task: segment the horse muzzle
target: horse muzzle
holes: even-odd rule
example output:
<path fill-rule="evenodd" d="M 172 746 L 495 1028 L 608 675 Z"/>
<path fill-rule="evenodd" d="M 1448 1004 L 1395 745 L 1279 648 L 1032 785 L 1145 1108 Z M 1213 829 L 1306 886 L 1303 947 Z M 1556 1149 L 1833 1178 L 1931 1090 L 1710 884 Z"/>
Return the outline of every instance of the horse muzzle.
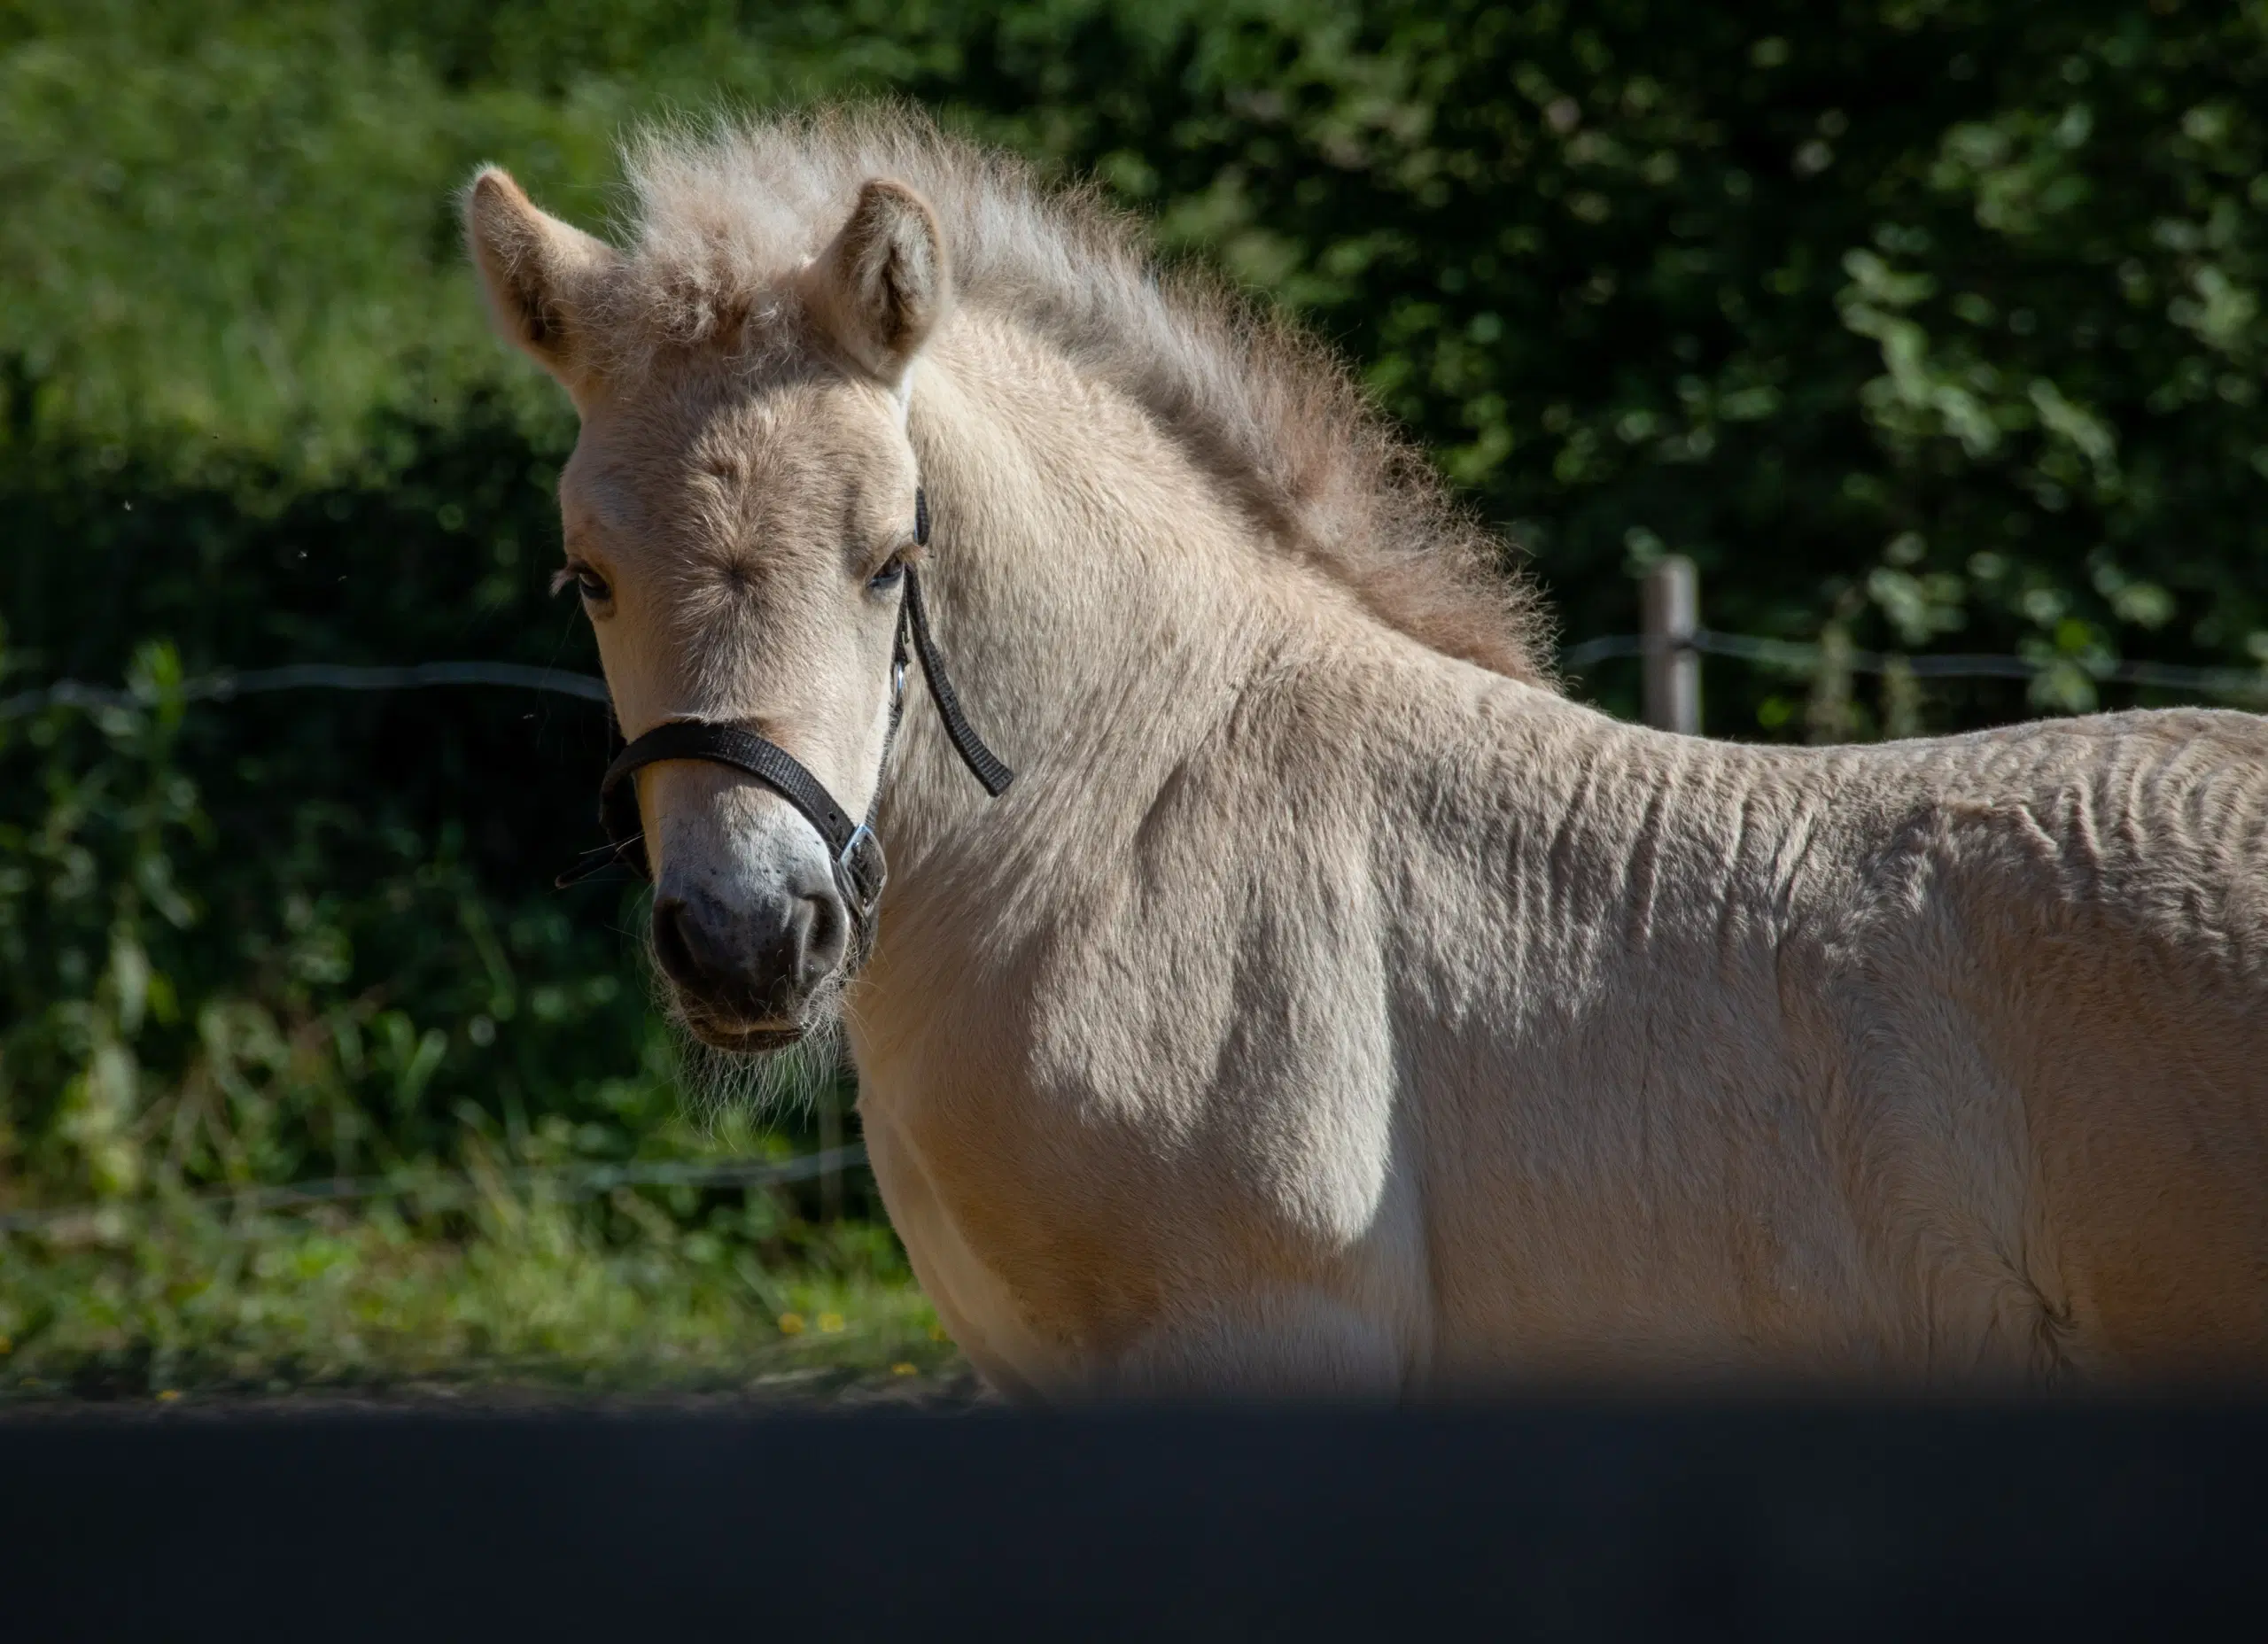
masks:
<path fill-rule="evenodd" d="M 704 1043 L 726 1051 L 756 1052 L 783 1048 L 802 1036 L 807 1004 L 849 960 L 852 921 L 834 886 L 816 880 L 808 884 L 793 880 L 738 905 L 700 889 L 676 894 L 665 884 L 655 899 L 652 919 L 653 950 L 692 1032 Z"/>

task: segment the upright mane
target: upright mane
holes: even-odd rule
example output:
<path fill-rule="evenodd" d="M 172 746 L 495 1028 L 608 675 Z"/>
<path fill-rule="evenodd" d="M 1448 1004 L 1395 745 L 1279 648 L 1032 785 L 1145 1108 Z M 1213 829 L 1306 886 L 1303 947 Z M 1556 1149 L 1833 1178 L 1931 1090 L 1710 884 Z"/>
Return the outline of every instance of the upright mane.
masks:
<path fill-rule="evenodd" d="M 787 275 L 822 250 L 870 177 L 892 177 L 920 191 L 936 209 L 952 260 L 958 300 L 999 314 L 1058 346 L 1078 368 L 1122 392 L 1254 521 L 1266 539 L 1346 585 L 1377 618 L 1438 650 L 1513 678 L 1544 683 L 1544 622 L 1529 586 L 1502 564 L 1502 545 L 1455 502 L 1425 458 L 1389 428 L 1329 350 L 1209 275 L 1161 268 L 1136 220 L 1104 203 L 1096 188 L 1048 188 L 1019 159 L 948 136 L 924 115 L 903 107 L 860 107 L 758 120 L 701 133 L 651 130 L 634 141 L 626 158 L 630 197 L 625 277 L 613 283 L 602 317 L 617 346 L 688 345 L 764 332 L 760 322 Z"/>

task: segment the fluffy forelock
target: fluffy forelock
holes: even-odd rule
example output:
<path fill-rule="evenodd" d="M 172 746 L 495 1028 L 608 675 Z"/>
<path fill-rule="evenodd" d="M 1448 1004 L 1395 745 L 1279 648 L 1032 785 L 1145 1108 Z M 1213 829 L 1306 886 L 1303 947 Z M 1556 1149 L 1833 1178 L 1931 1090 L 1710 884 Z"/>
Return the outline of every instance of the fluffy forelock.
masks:
<path fill-rule="evenodd" d="M 949 136 L 917 110 L 871 105 L 759 119 L 699 130 L 654 128 L 636 137 L 626 151 L 625 260 L 594 306 L 607 347 L 626 353 L 718 345 L 759 353 L 788 344 L 794 275 L 826 247 L 869 178 L 895 178 L 920 192 L 936 211 L 952 268 L 957 300 L 998 315 L 1059 347 L 1078 369 L 1125 392 L 1276 545 L 1343 583 L 1379 618 L 1443 652 L 1516 678 L 1548 684 L 1545 622 L 1528 586 L 1504 566 L 1504 546 L 1453 501 L 1433 468 L 1377 415 L 1341 362 L 1312 338 L 1200 271 L 1161 269 L 1137 221 L 1105 204 L 1095 188 L 1049 188 L 1020 159 Z"/>

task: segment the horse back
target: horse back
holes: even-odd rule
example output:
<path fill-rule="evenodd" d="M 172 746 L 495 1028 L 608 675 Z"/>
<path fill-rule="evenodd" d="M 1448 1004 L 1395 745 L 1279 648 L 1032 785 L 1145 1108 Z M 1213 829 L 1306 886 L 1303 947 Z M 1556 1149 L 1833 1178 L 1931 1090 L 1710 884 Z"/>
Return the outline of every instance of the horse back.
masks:
<path fill-rule="evenodd" d="M 1940 882 L 1932 920 L 1964 958 L 1940 971 L 1946 1006 L 1971 1019 L 1988 1064 L 2016 1093 L 2031 1156 L 2028 1269 L 2042 1293 L 2049 1327 L 2076 1357 L 2149 1369 L 2208 1369 L 2268 1361 L 2268 721 L 2236 713 L 2128 714 L 1942 744 L 1920 760 L 1933 797 L 1921 813 L 1916 865 Z"/>
<path fill-rule="evenodd" d="M 1661 736 L 1526 698 L 1505 741 L 1503 825 L 1459 829 L 1505 842 L 1496 1000 L 1456 1012 L 1490 1037 L 1462 1035 L 1437 1098 L 1436 1245 L 1461 1252 L 1439 1276 L 1452 1356 L 1660 1357 L 1860 1364 L 1931 1374 L 2268 1363 L 2268 720 L 2211 712 L 2107 716 L 1950 739 L 1821 750 L 1769 749 Z"/>

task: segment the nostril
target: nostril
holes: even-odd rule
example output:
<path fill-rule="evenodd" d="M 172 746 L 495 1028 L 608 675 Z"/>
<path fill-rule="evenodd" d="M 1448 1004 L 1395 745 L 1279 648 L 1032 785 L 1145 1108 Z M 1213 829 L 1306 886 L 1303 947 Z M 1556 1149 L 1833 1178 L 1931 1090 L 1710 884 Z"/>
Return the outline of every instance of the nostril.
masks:
<path fill-rule="evenodd" d="M 843 903 L 834 896 L 804 897 L 804 936 L 802 953 L 801 976 L 804 986 L 814 987 L 841 964 L 848 949 L 848 918 Z"/>
<path fill-rule="evenodd" d="M 682 898 L 663 897 L 656 900 L 653 911 L 653 938 L 656 957 L 665 974 L 682 987 L 694 988 L 704 979 L 704 970 L 699 959 L 689 911 Z"/>

